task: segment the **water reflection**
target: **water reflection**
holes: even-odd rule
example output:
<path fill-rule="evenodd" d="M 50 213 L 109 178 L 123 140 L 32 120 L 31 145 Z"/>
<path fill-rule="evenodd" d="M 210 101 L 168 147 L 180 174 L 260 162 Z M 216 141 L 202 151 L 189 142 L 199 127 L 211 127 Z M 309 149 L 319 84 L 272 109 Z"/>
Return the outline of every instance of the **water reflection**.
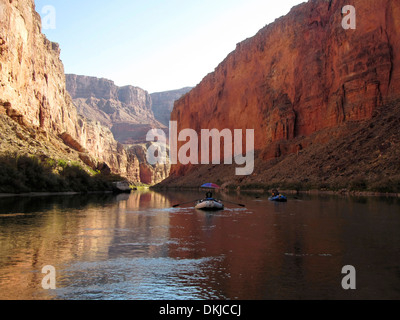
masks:
<path fill-rule="evenodd" d="M 171 205 L 202 197 L 198 192 L 152 192 L 148 191 L 116 196 L 108 195 L 74 196 L 0 199 L 0 299 L 308 299 L 399 298 L 400 282 L 400 236 L 398 232 L 400 224 L 399 201 L 368 198 L 312 197 L 308 196 L 292 198 L 288 203 L 273 203 L 251 194 L 219 194 L 221 198 L 234 202 L 246 203 L 246 209 L 227 204 L 226 210 L 214 213 L 198 211 L 190 204 L 175 208 Z M 341 268 L 349 263 L 358 269 L 358 291 L 346 292 L 341 287 Z M 52 264 L 57 269 L 57 290 L 47 292 L 41 288 L 41 267 Z"/>

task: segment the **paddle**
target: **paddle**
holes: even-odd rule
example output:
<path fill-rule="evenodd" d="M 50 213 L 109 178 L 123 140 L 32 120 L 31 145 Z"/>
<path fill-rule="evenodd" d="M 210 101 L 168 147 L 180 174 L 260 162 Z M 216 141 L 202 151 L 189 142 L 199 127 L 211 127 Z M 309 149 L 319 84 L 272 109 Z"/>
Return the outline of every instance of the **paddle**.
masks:
<path fill-rule="evenodd" d="M 182 205 L 195 202 L 200 200 L 197 200 L 199 199 L 195 200 L 191 200 L 193 201 L 183 203 L 177 204 L 171 207 L 174 208 L 175 208 Z"/>
<path fill-rule="evenodd" d="M 247 207 L 243 204 L 235 203 L 229 201 L 223 200 L 220 201 L 225 202 L 236 205 L 243 207 Z"/>

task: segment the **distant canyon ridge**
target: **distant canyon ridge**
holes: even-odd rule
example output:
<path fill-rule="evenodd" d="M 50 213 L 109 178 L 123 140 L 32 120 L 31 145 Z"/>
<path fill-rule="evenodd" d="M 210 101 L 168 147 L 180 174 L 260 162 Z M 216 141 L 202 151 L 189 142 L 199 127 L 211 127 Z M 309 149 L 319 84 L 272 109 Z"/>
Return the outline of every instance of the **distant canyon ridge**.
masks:
<path fill-rule="evenodd" d="M 115 139 L 124 146 L 128 153 L 138 159 L 140 176 L 140 182 L 153 185 L 168 177 L 170 168 L 170 164 L 162 165 L 150 165 L 146 158 L 149 143 L 146 139 L 147 132 L 152 129 L 161 129 L 168 133 L 168 126 L 171 112 L 175 101 L 190 90 L 190 87 L 169 91 L 150 94 L 144 89 L 130 85 L 121 87 L 117 86 L 112 80 L 101 78 L 80 75 L 66 74 L 66 87 L 79 114 L 110 129 Z"/>
<path fill-rule="evenodd" d="M 111 80 L 100 78 L 78 75 L 66 74 L 66 88 L 73 100 L 78 112 L 87 118 L 99 122 L 110 129 L 113 133 L 116 140 L 124 144 L 129 144 L 142 143 L 146 142 L 145 137 L 148 131 L 153 128 L 163 129 L 167 131 L 171 114 L 175 101 L 192 89 L 190 87 L 169 91 L 150 94 L 142 88 L 131 86 L 127 86 L 119 87 Z"/>

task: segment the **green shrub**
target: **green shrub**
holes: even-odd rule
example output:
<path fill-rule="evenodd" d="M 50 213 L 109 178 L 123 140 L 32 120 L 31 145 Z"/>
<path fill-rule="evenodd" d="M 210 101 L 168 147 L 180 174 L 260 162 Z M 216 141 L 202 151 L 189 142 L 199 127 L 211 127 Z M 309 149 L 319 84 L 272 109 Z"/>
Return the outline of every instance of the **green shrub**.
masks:
<path fill-rule="evenodd" d="M 81 192 L 85 192 L 89 191 L 90 187 L 90 182 L 91 178 L 89 174 L 86 172 L 80 167 L 76 165 L 66 165 L 60 173 L 60 176 L 64 178 L 68 184 L 70 189 L 73 191 Z"/>
<path fill-rule="evenodd" d="M 367 190 L 367 182 L 364 178 L 360 177 L 357 177 L 350 181 L 349 188 L 352 191 L 363 191 Z"/>
<path fill-rule="evenodd" d="M 112 191 L 112 182 L 124 180 L 118 175 L 98 173 L 90 174 L 76 162 L 70 164 L 64 160 L 47 159 L 42 161 L 35 157 L 13 154 L 0 155 L 0 193 L 7 193 L 49 192 L 62 192 L 71 191 L 78 192 L 101 191 Z"/>
<path fill-rule="evenodd" d="M 385 193 L 400 193 L 400 177 L 396 176 L 395 177 L 387 178 L 389 177 L 382 178 L 370 184 L 368 189 L 371 191 Z"/>

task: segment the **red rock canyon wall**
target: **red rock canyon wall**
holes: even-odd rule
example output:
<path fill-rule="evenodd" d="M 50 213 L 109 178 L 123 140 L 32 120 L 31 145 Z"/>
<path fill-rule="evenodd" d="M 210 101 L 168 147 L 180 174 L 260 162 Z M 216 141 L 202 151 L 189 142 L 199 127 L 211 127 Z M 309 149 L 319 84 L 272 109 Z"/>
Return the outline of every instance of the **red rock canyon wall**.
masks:
<path fill-rule="evenodd" d="M 207 75 L 197 87 L 176 102 L 170 119 L 178 121 L 178 130 L 192 128 L 198 132 L 202 129 L 255 129 L 255 150 L 261 150 L 265 160 L 296 150 L 296 146 L 289 143 L 297 137 L 308 136 L 324 128 L 337 126 L 346 121 L 358 121 L 370 118 L 377 107 L 400 96 L 400 0 L 313 0 L 292 8 L 289 14 L 264 27 L 253 37 L 239 43 L 234 51 L 211 73 Z M 356 30 L 342 28 L 342 8 L 346 5 L 353 5 L 356 9 Z M 172 167 L 171 174 L 182 174 L 190 168 L 177 165 Z"/>

